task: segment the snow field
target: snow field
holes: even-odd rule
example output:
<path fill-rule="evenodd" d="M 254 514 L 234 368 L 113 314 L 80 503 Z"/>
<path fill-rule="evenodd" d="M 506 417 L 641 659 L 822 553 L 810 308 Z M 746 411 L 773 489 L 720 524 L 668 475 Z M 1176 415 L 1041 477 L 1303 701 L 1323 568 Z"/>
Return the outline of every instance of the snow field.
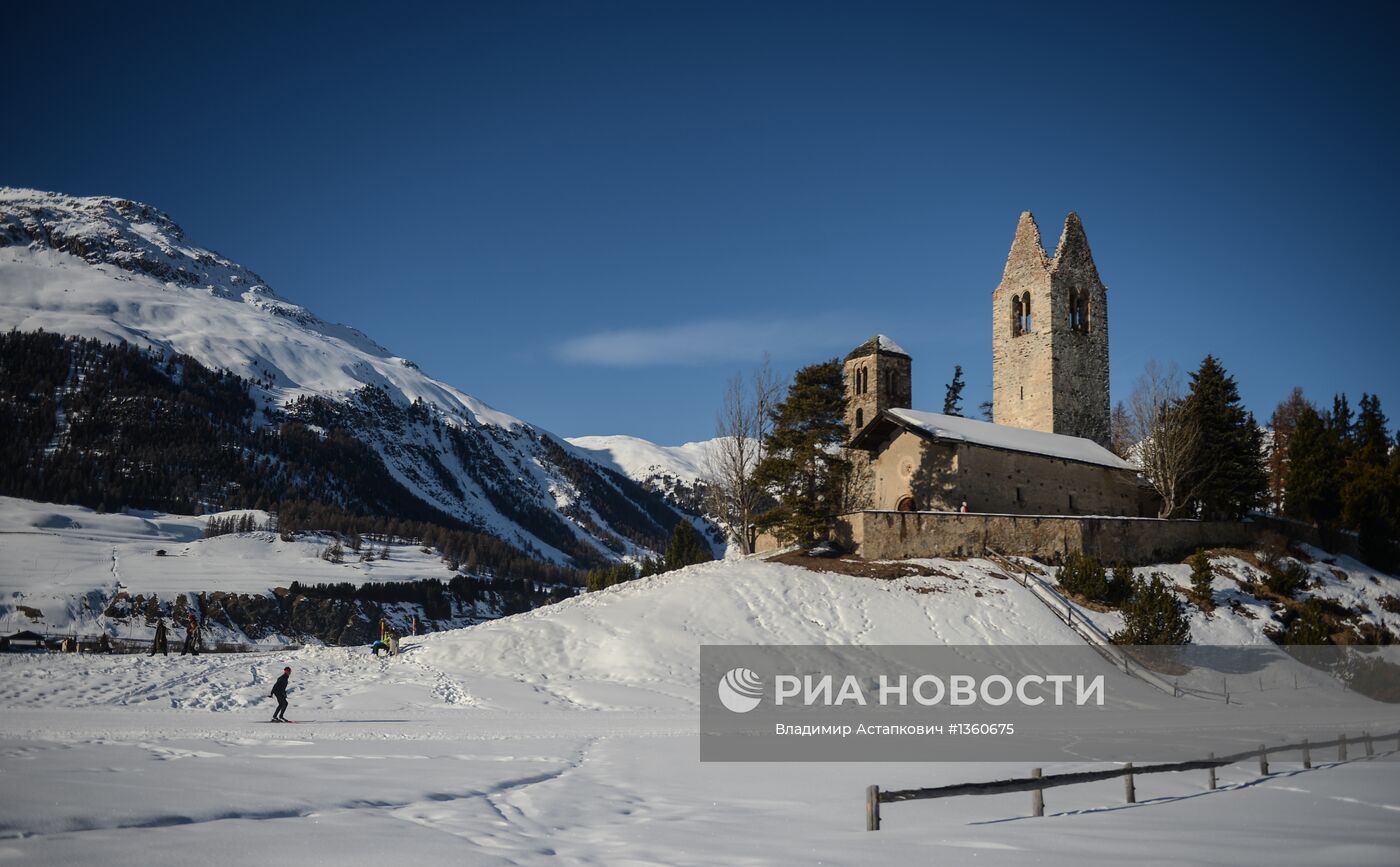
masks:
<path fill-rule="evenodd" d="M 1247 764 L 1220 771 L 1221 792 L 1206 793 L 1203 773 L 1139 777 L 1137 806 L 1124 806 L 1118 781 L 1048 791 L 1046 818 L 1029 820 L 1025 795 L 976 797 L 885 805 L 882 832 L 863 831 L 864 786 L 899 788 L 1024 776 L 1027 766 L 993 762 L 869 764 L 701 764 L 698 760 L 698 646 L 722 643 L 827 644 L 1074 645 L 1080 640 L 1024 589 L 983 560 L 920 562 L 936 574 L 880 581 L 752 560 L 733 560 L 640 580 L 513 617 L 409 640 L 396 659 L 373 659 L 364 648 L 308 647 L 292 652 L 183 656 L 0 655 L 0 863 L 186 864 L 418 862 L 499 865 L 976 864 L 1393 864 L 1400 845 L 1400 763 L 1379 759 L 1300 771 L 1297 756 L 1279 756 L 1265 781 Z M 6 588 L 47 588 L 56 595 L 111 573 L 111 549 L 134 593 L 147 576 L 141 551 L 203 528 L 162 516 L 88 516 L 37 508 L 2 527 L 23 537 L 61 535 L 70 560 L 48 572 L 5 564 Z M 182 542 L 200 553 L 169 558 L 177 568 L 148 577 L 185 590 L 181 575 L 203 585 L 208 569 L 308 575 L 353 573 L 251 534 Z M 266 723 L 275 702 L 266 695 L 282 665 L 292 666 L 290 726 Z M 1172 700 L 1135 682 L 1112 681 L 1138 705 L 1167 707 Z M 1238 630 L 1257 622 L 1221 611 L 1210 628 Z M 1041 764 L 1047 774 L 1085 766 L 1068 758 Z M 1241 644 L 1259 640 L 1252 629 L 1218 633 Z"/>

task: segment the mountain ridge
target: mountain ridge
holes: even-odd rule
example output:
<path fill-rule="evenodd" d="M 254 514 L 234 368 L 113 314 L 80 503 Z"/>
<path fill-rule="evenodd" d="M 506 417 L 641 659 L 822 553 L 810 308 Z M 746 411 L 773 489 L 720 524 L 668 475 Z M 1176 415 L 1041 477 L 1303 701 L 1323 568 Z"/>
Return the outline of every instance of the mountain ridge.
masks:
<path fill-rule="evenodd" d="M 141 348 L 167 359 L 184 355 L 215 371 L 228 371 L 250 382 L 254 426 L 277 428 L 292 414 L 314 431 L 346 430 L 374 450 L 395 482 L 429 506 L 479 531 L 499 537 L 546 561 L 569 565 L 642 556 L 659 549 L 682 512 L 555 434 L 493 408 L 461 390 L 426 375 L 411 361 L 395 354 L 356 328 L 330 322 L 275 292 L 255 271 L 194 243 L 168 214 L 149 205 L 118 197 L 79 197 L 6 187 L 0 193 L 0 329 L 27 332 L 44 331 Z"/>

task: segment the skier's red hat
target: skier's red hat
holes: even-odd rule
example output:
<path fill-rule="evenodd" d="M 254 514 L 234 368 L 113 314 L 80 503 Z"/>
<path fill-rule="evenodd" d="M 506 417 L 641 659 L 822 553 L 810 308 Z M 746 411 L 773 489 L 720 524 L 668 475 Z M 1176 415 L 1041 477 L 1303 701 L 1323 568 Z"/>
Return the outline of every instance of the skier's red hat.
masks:
<path fill-rule="evenodd" d="M 284 672 L 290 672 L 292 668 L 288 667 L 284 667 Z"/>

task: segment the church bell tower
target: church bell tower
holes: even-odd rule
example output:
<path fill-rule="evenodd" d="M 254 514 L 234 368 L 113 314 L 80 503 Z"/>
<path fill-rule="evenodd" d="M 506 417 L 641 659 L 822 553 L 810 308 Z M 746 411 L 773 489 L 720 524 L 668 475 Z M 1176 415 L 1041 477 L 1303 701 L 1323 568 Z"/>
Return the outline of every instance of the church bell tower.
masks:
<path fill-rule="evenodd" d="M 993 293 L 993 421 L 998 424 L 1087 438 L 1108 446 L 1110 417 L 1107 291 L 1100 279 L 1078 214 L 1068 214 L 1053 258 L 1047 257 L 1034 216 L 1025 211 L 1020 218 L 1000 283 Z"/>
<path fill-rule="evenodd" d="M 912 358 L 886 335 L 877 334 L 849 353 L 844 362 L 844 376 L 846 399 L 846 423 L 849 440 L 877 418 L 881 411 L 888 408 L 910 408 L 912 397 Z"/>

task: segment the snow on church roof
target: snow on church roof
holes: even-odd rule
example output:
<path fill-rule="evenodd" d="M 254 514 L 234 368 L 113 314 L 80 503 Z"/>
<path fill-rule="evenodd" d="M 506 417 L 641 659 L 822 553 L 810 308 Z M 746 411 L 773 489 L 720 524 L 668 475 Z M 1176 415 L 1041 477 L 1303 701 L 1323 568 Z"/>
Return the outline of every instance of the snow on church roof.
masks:
<path fill-rule="evenodd" d="M 1088 439 L 1013 427 L 967 418 L 907 409 L 888 409 L 887 413 L 902 424 L 919 430 L 941 440 L 960 442 L 1040 455 L 1120 469 L 1134 470 L 1133 466 L 1107 449 Z"/>

